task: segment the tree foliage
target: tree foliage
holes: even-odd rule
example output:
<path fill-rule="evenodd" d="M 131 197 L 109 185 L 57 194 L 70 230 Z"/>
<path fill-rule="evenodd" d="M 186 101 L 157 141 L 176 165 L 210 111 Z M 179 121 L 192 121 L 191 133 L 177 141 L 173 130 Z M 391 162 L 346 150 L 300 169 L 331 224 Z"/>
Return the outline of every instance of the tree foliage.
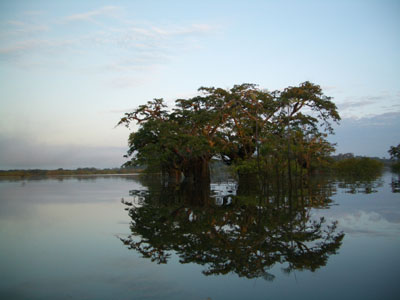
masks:
<path fill-rule="evenodd" d="M 393 160 L 400 160 L 400 144 L 396 145 L 398 146 L 391 146 L 389 150 L 388 151 L 389 155 L 390 153 L 390 158 Z"/>
<path fill-rule="evenodd" d="M 398 146 L 391 146 L 388 152 L 390 154 L 390 158 L 395 161 L 392 165 L 392 171 L 399 173 L 400 173 L 400 144 L 396 145 Z"/>
<path fill-rule="evenodd" d="M 297 87 L 289 87 L 281 91 L 270 92 L 259 88 L 253 84 L 241 84 L 227 90 L 213 87 L 203 87 L 199 89 L 200 95 L 187 99 L 176 99 L 174 108 L 168 109 L 162 99 L 155 99 L 125 115 L 119 123 L 129 127 L 133 123 L 139 125 L 139 129 L 130 134 L 128 155 L 132 159 L 127 164 L 144 165 L 150 170 L 159 170 L 173 178 L 179 179 L 182 173 L 187 178 L 196 181 L 209 181 L 209 163 L 212 158 L 217 158 L 230 165 L 242 166 L 257 158 L 257 167 L 260 168 L 260 155 L 264 164 L 286 165 L 290 168 L 293 163 L 303 168 L 311 168 L 312 162 L 320 160 L 334 149 L 326 140 L 327 134 L 333 132 L 332 123 L 340 120 L 336 107 L 329 97 L 325 96 L 319 86 L 306 81 Z"/>
<path fill-rule="evenodd" d="M 365 157 L 355 157 L 351 158 L 345 159 L 335 162 L 336 163 L 332 166 L 338 175 L 357 178 L 371 178 L 376 179 L 382 172 L 384 166 L 382 162 L 371 158 Z"/>

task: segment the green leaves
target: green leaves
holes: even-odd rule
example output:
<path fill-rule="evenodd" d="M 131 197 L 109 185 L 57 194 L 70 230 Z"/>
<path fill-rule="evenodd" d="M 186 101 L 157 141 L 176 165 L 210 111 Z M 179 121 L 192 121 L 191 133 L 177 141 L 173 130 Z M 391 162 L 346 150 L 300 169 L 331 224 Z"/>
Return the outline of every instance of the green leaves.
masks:
<path fill-rule="evenodd" d="M 212 157 L 219 157 L 228 164 L 249 160 L 253 158 L 259 145 L 270 144 L 276 145 L 263 148 L 263 155 L 280 154 L 290 140 L 293 145 L 297 143 L 304 145 L 307 143 L 293 140 L 295 136 L 311 140 L 313 136 L 321 140 L 320 129 L 325 131 L 332 132 L 331 121 L 338 122 L 340 118 L 335 105 L 329 97 L 325 96 L 319 86 L 306 81 L 297 87 L 289 87 L 281 91 L 270 92 L 266 90 L 259 89 L 257 85 L 246 83 L 234 86 L 229 90 L 212 87 L 203 87 L 199 88 L 200 95 L 187 99 L 177 99 L 172 110 L 168 111 L 163 99 L 155 99 L 125 115 L 117 125 L 123 124 L 128 127 L 133 123 L 139 124 L 139 129 L 129 137 L 129 145 L 128 156 L 132 156 L 133 164 L 158 165 L 159 170 L 167 172 L 172 168 L 181 172 L 188 172 L 192 167 L 193 162 L 203 161 L 206 166 Z M 298 132 L 303 133 L 291 136 L 289 132 Z M 294 146 L 288 146 L 288 151 Z"/>
<path fill-rule="evenodd" d="M 393 160 L 400 160 L 400 144 L 396 145 L 398 146 L 391 146 L 388 152 L 390 154 L 390 158 Z"/>

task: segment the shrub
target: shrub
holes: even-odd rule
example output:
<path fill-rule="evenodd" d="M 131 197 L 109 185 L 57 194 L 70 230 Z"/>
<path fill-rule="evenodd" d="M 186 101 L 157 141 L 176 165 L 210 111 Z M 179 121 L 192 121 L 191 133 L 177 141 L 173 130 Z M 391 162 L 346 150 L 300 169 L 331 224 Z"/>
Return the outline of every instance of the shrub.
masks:
<path fill-rule="evenodd" d="M 355 157 L 351 158 L 345 159 L 335 162 L 333 166 L 335 171 L 339 175 L 357 177 L 375 177 L 381 174 L 384 164 L 377 160 L 365 157 Z"/>

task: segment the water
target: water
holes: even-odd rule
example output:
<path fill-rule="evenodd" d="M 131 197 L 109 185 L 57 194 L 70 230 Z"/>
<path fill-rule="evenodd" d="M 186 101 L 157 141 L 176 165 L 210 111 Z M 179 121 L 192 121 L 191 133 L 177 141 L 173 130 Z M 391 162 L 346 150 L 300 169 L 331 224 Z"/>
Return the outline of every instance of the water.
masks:
<path fill-rule="evenodd" d="M 387 172 L 380 178 L 369 182 L 347 183 L 328 180 L 315 183 L 312 194 L 298 191 L 288 200 L 287 195 L 269 195 L 269 201 L 237 187 L 235 183 L 213 184 L 212 191 L 181 190 L 178 194 L 170 189 L 161 189 L 135 176 L 64 177 L 49 179 L 0 181 L 0 299 L 295 299 L 397 299 L 400 291 L 397 273 L 400 267 L 400 194 L 398 188 L 399 176 Z M 321 216 L 326 219 L 318 231 Z"/>

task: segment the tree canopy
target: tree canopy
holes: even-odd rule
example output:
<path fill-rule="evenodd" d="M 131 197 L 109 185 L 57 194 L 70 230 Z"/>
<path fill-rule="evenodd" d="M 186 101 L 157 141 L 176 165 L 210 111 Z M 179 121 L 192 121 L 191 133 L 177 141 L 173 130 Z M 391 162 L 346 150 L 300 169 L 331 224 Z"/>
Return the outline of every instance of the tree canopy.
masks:
<path fill-rule="evenodd" d="M 132 123 L 139 125 L 139 129 L 130 134 L 128 142 L 129 146 L 127 157 L 131 158 L 127 165 L 144 165 L 150 170 L 158 170 L 178 180 L 182 174 L 188 179 L 195 181 L 209 181 L 209 163 L 212 158 L 220 159 L 227 164 L 241 165 L 254 159 L 256 154 L 266 161 L 273 159 L 275 163 L 285 163 L 290 167 L 293 163 L 310 168 L 312 160 L 317 160 L 334 149 L 326 140 L 327 133 L 333 133 L 332 122 L 338 122 L 340 118 L 335 105 L 329 96 L 325 96 L 319 86 L 309 82 L 305 82 L 296 87 L 289 87 L 281 91 L 271 91 L 260 89 L 256 84 L 246 84 L 236 85 L 229 89 L 210 87 L 199 87 L 199 95 L 188 99 L 176 99 L 174 108 L 168 108 L 162 99 L 155 99 L 126 114 L 118 123 L 130 127 Z"/>

